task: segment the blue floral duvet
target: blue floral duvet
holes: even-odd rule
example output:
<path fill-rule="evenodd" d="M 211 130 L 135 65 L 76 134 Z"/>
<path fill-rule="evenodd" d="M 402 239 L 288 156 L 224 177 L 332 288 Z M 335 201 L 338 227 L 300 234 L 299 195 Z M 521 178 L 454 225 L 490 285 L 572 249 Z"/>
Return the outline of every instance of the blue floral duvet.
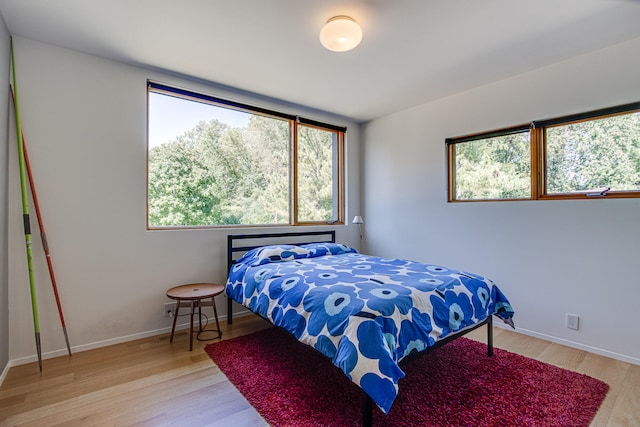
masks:
<path fill-rule="evenodd" d="M 357 253 L 353 248 L 333 243 L 320 243 L 300 246 L 286 245 L 266 246 L 249 251 L 232 266 L 226 287 L 227 295 L 256 313 L 290 332 L 300 341 L 313 347 L 329 358 L 355 383 L 360 386 L 386 414 L 398 393 L 398 381 L 405 376 L 398 363 L 411 353 L 424 350 L 442 338 L 482 321 L 494 313 L 512 326 L 513 310 L 507 299 L 492 281 L 474 274 L 406 260 L 378 258 Z"/>

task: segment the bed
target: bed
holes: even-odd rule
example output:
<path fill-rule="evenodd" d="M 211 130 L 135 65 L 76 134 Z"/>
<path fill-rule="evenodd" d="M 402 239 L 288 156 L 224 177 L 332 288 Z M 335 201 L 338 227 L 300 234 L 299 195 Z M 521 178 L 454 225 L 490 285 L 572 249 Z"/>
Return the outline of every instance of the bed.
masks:
<path fill-rule="evenodd" d="M 398 381 L 404 377 L 403 364 L 483 325 L 487 325 L 488 354 L 492 355 L 492 320 L 493 314 L 513 327 L 513 310 L 508 300 L 491 280 L 475 274 L 440 266 L 399 259 L 381 258 L 358 253 L 355 249 L 335 242 L 335 231 L 244 235 L 229 235 L 227 247 L 229 274 L 225 290 L 228 300 L 228 322 L 232 323 L 232 301 L 236 301 L 275 325 L 286 330 L 299 341 L 314 348 L 328 358 L 353 382 L 363 390 L 363 425 L 371 425 L 373 403 L 385 414 L 389 411 L 398 392 Z"/>

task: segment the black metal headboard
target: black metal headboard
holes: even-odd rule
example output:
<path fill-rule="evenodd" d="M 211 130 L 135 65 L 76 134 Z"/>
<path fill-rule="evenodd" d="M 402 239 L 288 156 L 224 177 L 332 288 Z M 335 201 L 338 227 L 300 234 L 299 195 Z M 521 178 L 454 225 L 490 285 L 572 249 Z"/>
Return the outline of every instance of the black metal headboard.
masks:
<path fill-rule="evenodd" d="M 243 253 L 255 248 L 267 245 L 276 244 L 296 244 L 319 243 L 330 242 L 335 243 L 335 230 L 318 231 L 296 232 L 256 234 L 227 235 L 227 272 L 229 272 L 236 259 L 235 255 L 239 253 Z M 232 299 L 228 297 L 227 323 L 232 324 Z"/>
<path fill-rule="evenodd" d="M 335 229 L 328 231 L 289 232 L 281 233 L 254 234 L 232 235 L 227 235 L 227 270 L 228 272 L 235 261 L 234 253 L 245 252 L 258 247 L 274 244 L 302 244 L 322 242 L 331 242 L 335 243 Z"/>

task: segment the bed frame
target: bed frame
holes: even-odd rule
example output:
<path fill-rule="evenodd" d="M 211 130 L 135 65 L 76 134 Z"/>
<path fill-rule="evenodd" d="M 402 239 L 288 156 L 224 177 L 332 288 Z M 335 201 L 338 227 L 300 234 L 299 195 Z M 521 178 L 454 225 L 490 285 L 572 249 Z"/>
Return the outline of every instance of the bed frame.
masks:
<path fill-rule="evenodd" d="M 261 246 L 272 244 L 298 244 L 335 242 L 335 230 L 328 231 L 317 231 L 259 234 L 227 235 L 227 271 L 229 271 L 237 258 L 236 254 L 243 253 Z M 487 336 L 488 356 L 493 356 L 493 321 L 491 315 L 481 322 L 449 336 L 439 341 L 421 352 L 412 353 L 400 362 L 401 366 L 450 342 L 487 324 Z M 362 411 L 362 427 L 371 427 L 373 418 L 373 401 L 363 390 Z M 233 299 L 227 296 L 227 324 L 232 324 L 232 313 Z"/>
<path fill-rule="evenodd" d="M 258 234 L 227 235 L 227 272 L 229 272 L 232 266 L 238 258 L 237 254 L 244 253 L 252 249 L 271 244 L 294 244 L 298 245 L 312 243 L 335 243 L 335 230 L 328 231 L 319 231 L 297 232 Z M 232 311 L 233 302 L 232 298 L 227 297 L 227 324 L 233 324 Z"/>

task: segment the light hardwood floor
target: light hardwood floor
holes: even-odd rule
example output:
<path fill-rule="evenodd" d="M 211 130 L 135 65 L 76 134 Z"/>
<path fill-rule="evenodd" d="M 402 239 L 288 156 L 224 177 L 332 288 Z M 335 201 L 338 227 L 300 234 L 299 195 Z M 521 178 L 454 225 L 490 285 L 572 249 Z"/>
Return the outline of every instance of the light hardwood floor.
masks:
<path fill-rule="evenodd" d="M 11 368 L 0 388 L 0 426 L 89 426 L 157 426 L 174 425 L 197 426 L 258 426 L 266 424 L 256 412 L 228 381 L 202 349 L 211 341 L 194 341 L 194 351 L 188 352 L 188 333 L 182 330 L 170 344 L 167 334 L 74 354 L 71 358 L 67 356 L 44 360 L 41 374 L 36 362 Z M 495 346 L 603 380 L 610 385 L 610 390 L 591 426 L 640 426 L 640 367 L 523 335 L 505 329 L 495 328 Z M 233 326 L 221 323 L 225 340 L 270 326 L 256 315 L 235 318 Z M 485 342 L 486 333 L 483 328 L 468 336 Z"/>

